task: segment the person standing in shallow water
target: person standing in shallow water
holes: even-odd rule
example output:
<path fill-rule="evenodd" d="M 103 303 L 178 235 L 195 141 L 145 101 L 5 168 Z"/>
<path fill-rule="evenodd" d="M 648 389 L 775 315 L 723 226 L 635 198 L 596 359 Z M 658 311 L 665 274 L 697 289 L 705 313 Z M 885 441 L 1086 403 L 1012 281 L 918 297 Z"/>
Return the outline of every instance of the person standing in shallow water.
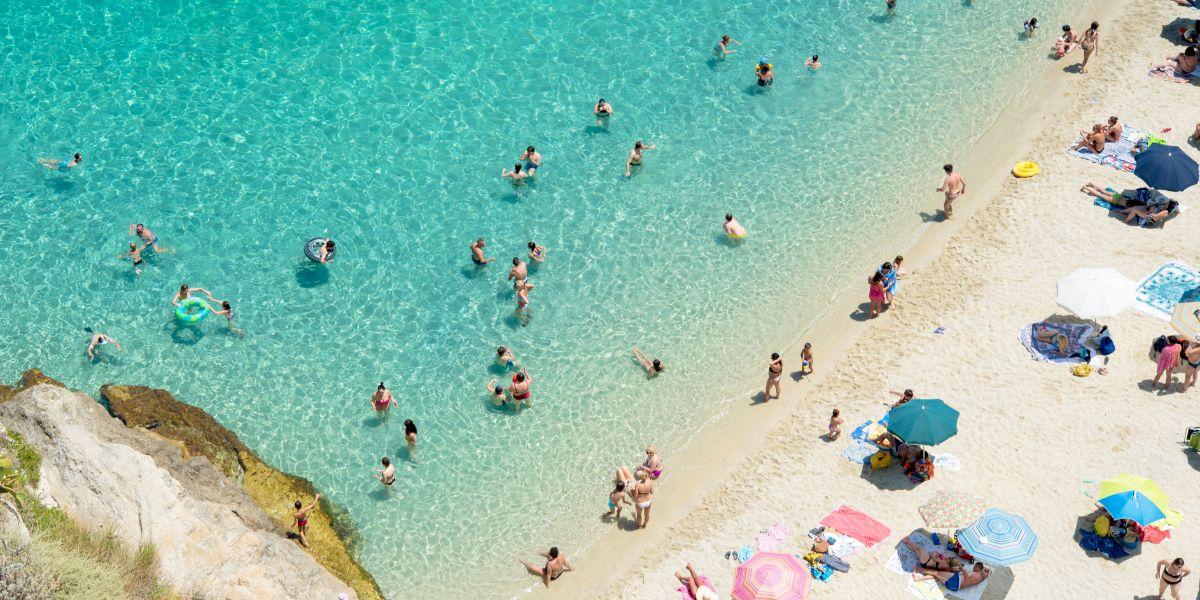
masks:
<path fill-rule="evenodd" d="M 384 384 L 384 382 L 380 382 L 371 398 L 371 403 L 374 410 L 381 420 L 387 416 L 391 407 L 394 403 L 394 399 L 390 391 Z"/>
<path fill-rule="evenodd" d="M 938 192 L 943 192 L 945 196 L 944 206 L 943 210 L 946 220 L 951 220 L 953 212 L 953 201 L 966 193 L 966 184 L 960 174 L 954 172 L 953 164 L 947 164 L 942 167 L 946 174 L 942 186 L 937 189 Z"/>
<path fill-rule="evenodd" d="M 1079 44 L 1083 51 L 1084 56 L 1081 65 L 1081 73 L 1087 73 L 1087 65 L 1091 57 L 1098 49 L 1100 41 L 1100 35 L 1098 32 L 1099 23 L 1094 21 L 1086 32 L 1081 36 Z"/>
<path fill-rule="evenodd" d="M 613 111 L 612 105 L 607 102 L 604 98 L 600 98 L 594 108 L 594 114 L 597 118 L 596 125 L 600 127 L 607 127 L 608 123 L 608 118 L 612 115 Z"/>
<path fill-rule="evenodd" d="M 644 145 L 643 141 L 640 140 L 636 142 L 627 160 L 625 176 L 630 178 L 632 171 L 632 167 L 642 165 L 644 151 L 655 149 L 655 145 L 652 144 L 648 146 Z"/>
<path fill-rule="evenodd" d="M 294 525 L 297 530 L 298 536 L 302 544 L 305 548 L 309 547 L 306 536 L 310 511 L 318 507 L 321 494 L 317 493 L 312 503 L 307 506 L 302 505 L 301 500 L 297 499 L 294 504 L 295 510 L 293 514 L 294 520 Z"/>
<path fill-rule="evenodd" d="M 774 389 L 776 398 L 780 398 L 780 381 L 783 371 L 783 361 L 778 353 L 772 353 L 770 361 L 768 365 L 768 377 L 764 392 L 764 402 L 768 401 L 772 398 L 770 390 Z"/>
<path fill-rule="evenodd" d="M 480 238 L 470 245 L 471 256 L 473 263 L 477 266 L 481 267 L 486 265 L 494 260 L 494 258 L 487 258 L 484 253 L 484 249 L 486 246 L 485 238 Z"/>
<path fill-rule="evenodd" d="M 388 488 L 390 494 L 391 488 L 395 481 L 394 466 L 391 462 L 390 458 L 385 456 L 381 460 L 383 467 L 383 469 L 376 470 L 375 478 Z"/>
<path fill-rule="evenodd" d="M 417 443 L 417 429 L 414 423 L 411 419 L 407 419 L 404 421 L 405 437 L 410 453 L 415 452 Z"/>

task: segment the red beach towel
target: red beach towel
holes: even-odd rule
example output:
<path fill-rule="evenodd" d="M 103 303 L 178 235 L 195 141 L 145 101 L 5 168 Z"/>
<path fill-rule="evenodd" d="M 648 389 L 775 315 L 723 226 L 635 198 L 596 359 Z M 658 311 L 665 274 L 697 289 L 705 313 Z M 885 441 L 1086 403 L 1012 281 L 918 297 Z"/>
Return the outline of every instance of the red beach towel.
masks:
<path fill-rule="evenodd" d="M 1170 538 L 1170 532 L 1161 530 L 1153 526 L 1145 526 L 1142 531 L 1142 541 L 1154 544 L 1158 544 L 1162 542 L 1166 539 Z"/>
<path fill-rule="evenodd" d="M 869 548 L 887 538 L 891 532 L 885 525 L 863 513 L 843 505 L 822 519 L 821 524 L 835 529 L 842 534 L 847 535 L 859 541 Z"/>

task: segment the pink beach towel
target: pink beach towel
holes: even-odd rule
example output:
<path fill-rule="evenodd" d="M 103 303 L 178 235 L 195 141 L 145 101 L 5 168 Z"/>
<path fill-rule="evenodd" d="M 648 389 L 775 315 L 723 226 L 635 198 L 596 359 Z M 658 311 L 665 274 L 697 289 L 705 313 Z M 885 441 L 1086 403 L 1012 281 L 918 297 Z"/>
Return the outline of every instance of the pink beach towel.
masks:
<path fill-rule="evenodd" d="M 843 505 L 822 519 L 821 524 L 834 529 L 861 542 L 868 548 L 886 539 L 892 533 L 885 525 L 863 513 Z"/>
<path fill-rule="evenodd" d="M 1142 531 L 1142 541 L 1153 544 L 1157 544 L 1161 543 L 1165 540 L 1170 538 L 1170 531 L 1161 530 L 1153 526 L 1145 526 Z"/>
<path fill-rule="evenodd" d="M 758 551 L 763 552 L 775 552 L 782 551 L 789 535 L 789 531 L 786 526 L 776 523 L 766 531 L 758 534 L 756 537 Z"/>
<path fill-rule="evenodd" d="M 1179 364 L 1179 358 L 1182 347 L 1178 344 L 1172 344 L 1161 350 L 1157 363 L 1157 373 L 1161 374 L 1162 372 L 1171 370 L 1177 368 Z"/>
<path fill-rule="evenodd" d="M 681 600 L 696 600 L 690 593 L 686 585 L 680 585 L 675 589 L 681 594 Z M 702 585 L 709 587 L 711 589 L 715 590 L 710 580 L 704 575 L 700 575 Z"/>

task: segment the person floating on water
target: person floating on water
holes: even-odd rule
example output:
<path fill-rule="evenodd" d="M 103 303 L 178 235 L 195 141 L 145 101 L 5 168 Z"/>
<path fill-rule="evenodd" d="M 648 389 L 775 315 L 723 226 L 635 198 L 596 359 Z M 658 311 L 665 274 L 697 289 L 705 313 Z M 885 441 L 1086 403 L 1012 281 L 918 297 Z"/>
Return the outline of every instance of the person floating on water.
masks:
<path fill-rule="evenodd" d="M 594 108 L 594 114 L 597 118 L 596 122 L 596 126 L 607 127 L 608 122 L 608 118 L 612 115 L 613 111 L 612 105 L 607 102 L 604 98 L 600 98 Z"/>
<path fill-rule="evenodd" d="M 542 157 L 531 144 L 519 158 L 520 161 L 525 161 L 524 168 L 529 177 L 536 176 L 536 171 L 542 167 Z"/>
<path fill-rule="evenodd" d="M 761 56 L 758 64 L 755 68 L 757 79 L 757 85 L 762 88 L 765 88 L 773 85 L 774 74 L 772 69 L 772 65 L 768 62 L 766 56 Z"/>
<path fill-rule="evenodd" d="M 814 70 L 821 68 L 821 64 L 819 60 L 819 55 L 815 54 L 806 61 L 806 66 Z"/>
<path fill-rule="evenodd" d="M 652 378 L 664 371 L 664 366 L 660 359 L 654 358 L 652 359 L 644 354 L 639 348 L 634 347 L 632 351 L 635 358 L 646 372 L 648 378 Z"/>
<path fill-rule="evenodd" d="M 894 0 L 886 0 L 886 8 L 888 13 L 892 13 L 895 11 L 897 2 Z"/>
<path fill-rule="evenodd" d="M 734 218 L 732 214 L 727 213 L 722 227 L 726 235 L 732 239 L 740 239 L 745 238 L 747 234 L 747 230 Z"/>
<path fill-rule="evenodd" d="M 539 263 L 541 263 L 545 261 L 547 249 L 543 246 L 538 245 L 535 241 L 531 241 L 526 245 L 530 249 L 529 258 Z"/>
<path fill-rule="evenodd" d="M 314 253 L 318 263 L 328 263 L 332 261 L 335 253 L 335 243 L 332 239 L 328 238 L 323 242 L 325 243 L 317 246 Z"/>
<path fill-rule="evenodd" d="M 943 210 L 946 220 L 950 220 L 952 216 L 954 200 L 966 193 L 966 185 L 964 180 L 959 174 L 955 173 L 952 164 L 945 164 L 943 168 L 946 174 L 943 184 L 936 191 L 945 193 L 944 208 Z"/>
<path fill-rule="evenodd" d="M 486 243 L 484 238 L 478 238 L 470 247 L 472 260 L 475 265 L 481 267 L 493 261 L 495 259 L 485 257 L 484 250 Z"/>
<path fill-rule="evenodd" d="M 135 242 L 130 242 L 129 249 L 127 256 L 131 259 L 135 275 L 140 275 L 141 273 L 140 266 L 144 265 L 144 261 L 141 255 L 141 253 L 148 245 L 143 245 L 139 248 Z"/>
<path fill-rule="evenodd" d="M 310 511 L 318 507 L 321 494 L 317 493 L 312 503 L 306 506 L 302 504 L 301 500 L 297 499 L 294 504 L 295 510 L 293 514 L 294 522 L 301 543 L 305 548 L 309 547 L 306 536 Z"/>
<path fill-rule="evenodd" d="M 42 158 L 38 158 L 37 162 L 43 166 L 51 170 L 63 171 L 64 172 L 79 165 L 82 161 L 82 157 L 81 153 L 74 153 L 72 157 L 60 159 Z"/>
<path fill-rule="evenodd" d="M 103 333 L 97 332 L 93 333 L 90 327 L 84 330 L 91 335 L 85 352 L 89 360 L 95 360 L 97 348 L 101 346 L 113 345 L 117 351 L 123 351 L 121 345 L 113 338 Z"/>
<path fill-rule="evenodd" d="M 632 166 L 641 166 L 643 158 L 643 152 L 647 150 L 651 150 L 655 149 L 655 145 L 652 144 L 648 146 L 644 145 L 643 141 L 639 140 L 635 144 L 627 160 L 625 177 L 630 177 Z"/>
<path fill-rule="evenodd" d="M 389 413 L 390 408 L 394 403 L 394 399 L 390 391 L 385 385 L 384 382 L 380 382 L 376 390 L 372 395 L 371 402 L 373 409 L 381 419 L 385 418 Z"/>
<path fill-rule="evenodd" d="M 729 54 L 735 53 L 737 51 L 727 48 L 730 43 L 741 45 L 741 42 L 732 38 L 728 35 L 723 35 L 720 41 L 716 45 L 713 50 L 715 56 L 719 58 L 724 59 Z"/>
<path fill-rule="evenodd" d="M 186 300 L 196 293 L 203 293 L 211 298 L 212 294 L 207 290 L 203 288 L 191 288 L 186 284 L 182 284 L 179 290 L 174 297 L 171 304 L 178 307 L 182 302 Z"/>
<path fill-rule="evenodd" d="M 511 180 L 513 187 L 523 185 L 529 174 L 522 172 L 522 166 L 520 163 L 516 163 L 511 171 L 507 170 L 502 170 L 502 178 L 507 178 Z"/>

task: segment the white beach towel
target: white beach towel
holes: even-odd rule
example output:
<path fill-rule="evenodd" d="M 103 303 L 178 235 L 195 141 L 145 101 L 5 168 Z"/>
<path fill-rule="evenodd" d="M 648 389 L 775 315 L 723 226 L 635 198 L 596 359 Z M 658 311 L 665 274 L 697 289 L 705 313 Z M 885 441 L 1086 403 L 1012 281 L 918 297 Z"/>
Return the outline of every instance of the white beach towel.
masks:
<path fill-rule="evenodd" d="M 1138 140 L 1148 133 L 1127 125 L 1123 129 L 1122 137 L 1116 142 L 1107 142 L 1102 152 L 1098 154 L 1087 150 L 1074 150 L 1075 143 L 1066 148 L 1066 152 L 1094 163 L 1110 166 L 1128 172 L 1132 172 L 1136 164 L 1136 160 L 1132 151 Z"/>
<path fill-rule="evenodd" d="M 939 470 L 954 471 L 960 471 L 962 467 L 960 459 L 953 455 L 947 453 L 933 455 L 935 469 Z"/>

